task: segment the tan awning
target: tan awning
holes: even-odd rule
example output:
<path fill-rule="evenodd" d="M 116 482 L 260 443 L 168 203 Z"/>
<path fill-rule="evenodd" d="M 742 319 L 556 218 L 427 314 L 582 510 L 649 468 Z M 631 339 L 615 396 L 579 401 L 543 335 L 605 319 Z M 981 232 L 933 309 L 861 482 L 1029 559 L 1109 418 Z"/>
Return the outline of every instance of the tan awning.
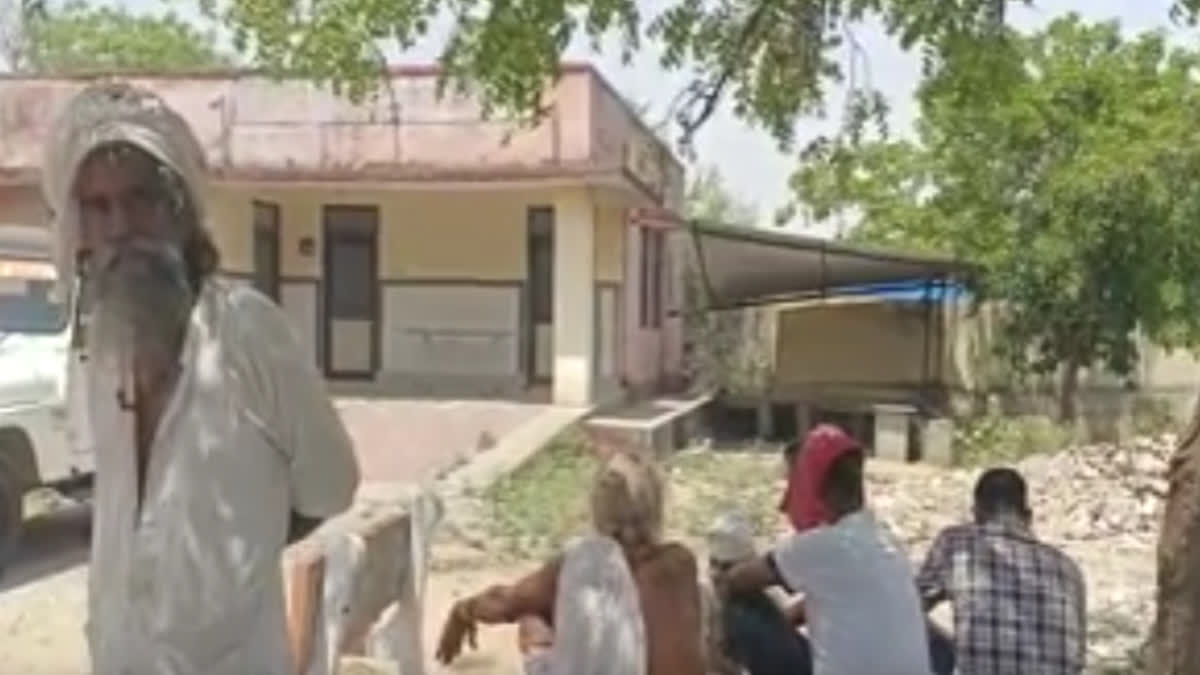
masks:
<path fill-rule="evenodd" d="M 708 291 L 712 310 L 834 295 L 865 286 L 907 283 L 961 278 L 969 272 L 968 264 L 949 258 L 916 255 L 863 247 L 812 237 L 768 231 L 759 228 L 733 227 L 692 221 L 686 224 L 695 256 L 695 262 Z"/>

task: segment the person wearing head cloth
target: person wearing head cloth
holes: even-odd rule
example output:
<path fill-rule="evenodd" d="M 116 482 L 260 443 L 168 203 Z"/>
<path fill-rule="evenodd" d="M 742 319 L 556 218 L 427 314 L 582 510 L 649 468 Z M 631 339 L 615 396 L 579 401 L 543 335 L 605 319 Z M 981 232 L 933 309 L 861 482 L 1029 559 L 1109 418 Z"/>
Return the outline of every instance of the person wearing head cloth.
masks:
<path fill-rule="evenodd" d="M 722 598 L 714 592 L 715 578 L 733 566 L 754 559 L 757 555 L 749 522 L 739 514 L 730 512 L 720 515 L 709 529 L 707 537 L 709 580 L 703 585 L 708 648 L 711 663 L 720 664 L 714 671 L 722 675 L 807 675 L 812 673 L 812 659 L 808 642 L 784 611 L 789 599 L 777 597 L 774 588 L 747 591 Z"/>
<path fill-rule="evenodd" d="M 325 385 L 279 307 L 253 289 L 216 280 L 219 257 L 206 222 L 204 153 L 187 123 L 155 94 L 126 84 L 108 82 L 87 86 L 66 103 L 48 139 L 43 170 L 43 192 L 53 215 L 59 279 L 79 286 L 86 410 L 73 412 L 72 420 L 86 420 L 96 462 L 87 635 L 95 675 L 280 675 L 293 672 L 285 628 L 281 556 L 284 546 L 350 505 L 360 477 L 350 438 L 326 393 Z"/>
<path fill-rule="evenodd" d="M 511 584 L 494 586 L 455 603 L 445 621 L 435 656 L 445 665 L 459 657 L 465 641 L 473 645 L 477 624 L 516 623 L 526 675 L 707 675 L 701 628 L 701 603 L 696 559 L 686 547 L 661 540 L 664 488 L 657 467 L 640 455 L 620 451 L 607 453 L 591 491 L 592 533 L 576 539 L 537 570 Z"/>
<path fill-rule="evenodd" d="M 725 597 L 778 585 L 803 596 L 815 675 L 931 675 L 927 628 L 911 567 L 903 547 L 867 508 L 864 482 L 864 452 L 860 444 L 835 425 L 820 425 L 809 431 L 791 474 L 787 513 L 795 530 L 784 537 L 766 554 L 735 566 L 720 576 L 718 585 Z"/>

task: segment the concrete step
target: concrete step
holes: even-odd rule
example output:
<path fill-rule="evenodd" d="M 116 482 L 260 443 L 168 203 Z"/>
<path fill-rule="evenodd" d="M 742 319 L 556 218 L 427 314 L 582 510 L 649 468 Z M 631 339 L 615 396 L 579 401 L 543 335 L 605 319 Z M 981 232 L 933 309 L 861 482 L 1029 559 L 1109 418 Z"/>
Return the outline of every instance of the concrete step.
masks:
<path fill-rule="evenodd" d="M 597 443 L 614 443 L 618 445 L 630 445 L 650 450 L 657 456 L 662 457 L 685 447 L 697 436 L 700 415 L 706 405 L 713 400 L 712 392 L 692 397 L 680 399 L 660 398 L 640 402 L 589 417 L 585 423 L 586 432 Z"/>

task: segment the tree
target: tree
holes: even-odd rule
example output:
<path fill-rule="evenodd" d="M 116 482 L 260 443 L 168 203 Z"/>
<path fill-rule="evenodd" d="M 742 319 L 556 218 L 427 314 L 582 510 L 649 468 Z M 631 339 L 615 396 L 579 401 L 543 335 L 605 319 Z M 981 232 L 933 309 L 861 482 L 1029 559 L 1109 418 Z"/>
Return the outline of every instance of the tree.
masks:
<path fill-rule="evenodd" d="M 764 317 L 761 310 L 752 308 L 709 311 L 707 289 L 697 265 L 691 264 L 684 269 L 685 299 L 684 328 L 686 347 L 685 369 L 693 386 L 755 396 L 764 394 L 768 347 L 763 336 Z M 753 228 L 757 219 L 756 208 L 738 200 L 730 193 L 717 169 L 710 167 L 701 171 L 688 187 L 685 201 L 686 217 L 704 222 Z"/>
<path fill-rule="evenodd" d="M 318 3 L 264 2 L 260 0 L 196 0 L 204 10 L 232 31 L 237 49 L 253 63 L 276 73 L 303 75 L 359 98 L 377 85 L 384 45 L 405 49 L 415 44 L 438 18 L 453 19 L 451 35 L 441 55 L 444 80 L 457 88 L 474 87 L 488 107 L 525 115 L 539 110 L 545 83 L 554 77 L 563 51 L 580 33 L 594 44 L 614 33 L 627 57 L 648 40 L 662 46 L 662 63 L 667 69 L 694 72 L 694 79 L 680 96 L 676 116 L 684 142 L 710 117 L 722 97 L 731 97 L 735 112 L 788 146 L 799 117 L 819 110 L 828 86 L 844 75 L 838 53 L 853 25 L 867 18 L 877 18 L 904 47 L 921 49 L 931 64 L 946 56 L 947 46 L 1002 24 L 1007 4 L 1030 5 L 1033 0 L 719 0 L 708 4 L 697 0 L 675 0 L 650 17 L 643 17 L 638 0 L 437 0 L 328 0 Z M 1176 0 L 1176 17 L 1193 20 L 1199 0 Z"/>
<path fill-rule="evenodd" d="M 62 74 L 130 70 L 179 71 L 231 66 L 232 59 L 215 48 L 215 35 L 197 29 L 172 14 L 157 16 L 133 14 L 123 9 L 89 6 L 81 2 L 71 2 L 57 9 L 42 8 L 38 13 L 25 13 L 18 69 L 42 73 Z"/>
<path fill-rule="evenodd" d="M 839 141 L 820 139 L 807 149 L 793 185 L 818 218 L 849 209 L 862 219 L 854 238 L 956 254 L 982 266 L 981 296 L 1001 301 L 1006 309 L 1000 346 L 1016 372 L 1061 373 L 1060 417 L 1073 420 L 1079 370 L 1097 364 L 1124 376 L 1137 364 L 1137 331 L 1170 348 L 1200 345 L 1200 268 L 1195 265 L 1200 246 L 1193 224 L 1200 221 L 1200 200 L 1191 184 L 1200 172 L 1200 144 L 1193 121 L 1200 110 L 1200 87 L 1193 78 L 1200 54 L 1167 47 L 1162 34 L 1152 33 L 1124 42 L 1115 23 L 1087 25 L 1074 15 L 1054 21 L 1043 33 L 1027 37 L 1009 35 L 1005 49 L 956 55 L 954 64 L 928 77 L 919 89 L 918 141 L 864 140 L 863 124 L 883 111 L 867 99 L 852 122 L 858 126 Z"/>
<path fill-rule="evenodd" d="M 1127 374 L 1137 358 L 1135 331 L 1169 347 L 1195 347 L 1200 341 L 1200 240 L 1195 231 L 1200 218 L 1200 134 L 1193 123 L 1200 111 L 1200 52 L 1169 48 L 1160 32 L 1123 40 L 1116 23 L 1089 25 L 1069 15 L 1033 36 L 1007 35 L 1000 50 L 970 51 L 969 45 L 921 83 L 916 141 L 892 141 L 870 129 L 882 110 L 865 96 L 842 141 L 820 139 L 807 149 L 793 184 L 817 218 L 848 209 L 861 219 L 852 237 L 958 254 L 981 264 L 980 291 L 984 297 L 1005 302 L 1004 354 L 1016 367 L 1038 372 L 1061 371 L 1060 415 L 1072 418 L 1078 369 L 1096 364 Z M 1158 613 L 1150 645 L 1152 674 L 1183 675 L 1200 671 L 1200 510 L 1200 403 L 1193 423 L 1172 460 L 1167 508 L 1159 543 Z"/>

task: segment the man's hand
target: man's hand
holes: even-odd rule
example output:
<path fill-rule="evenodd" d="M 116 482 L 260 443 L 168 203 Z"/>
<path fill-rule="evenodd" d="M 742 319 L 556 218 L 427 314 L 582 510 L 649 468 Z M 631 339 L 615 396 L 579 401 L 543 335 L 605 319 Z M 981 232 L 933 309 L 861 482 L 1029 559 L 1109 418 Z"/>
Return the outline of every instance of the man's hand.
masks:
<path fill-rule="evenodd" d="M 458 657 L 462 650 L 464 639 L 473 650 L 476 646 L 476 624 L 470 612 L 470 600 L 464 600 L 455 604 L 445 622 L 439 642 L 436 654 L 437 660 L 445 666 Z"/>

